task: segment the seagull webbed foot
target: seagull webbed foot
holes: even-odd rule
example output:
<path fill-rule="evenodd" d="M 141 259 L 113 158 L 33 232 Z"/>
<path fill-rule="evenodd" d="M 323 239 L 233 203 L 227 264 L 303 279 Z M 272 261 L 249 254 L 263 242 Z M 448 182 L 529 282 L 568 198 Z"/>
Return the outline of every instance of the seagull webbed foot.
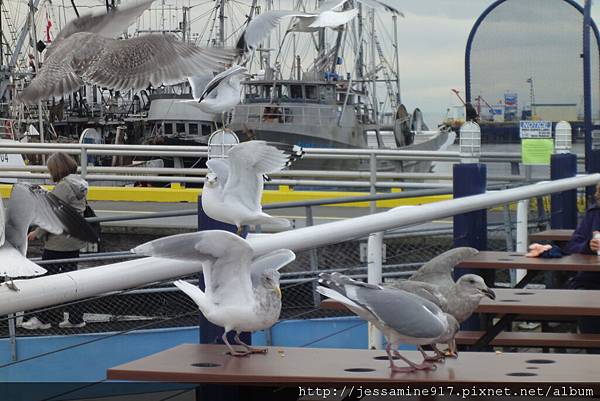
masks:
<path fill-rule="evenodd" d="M 256 348 L 252 347 L 244 342 L 239 338 L 239 333 L 236 333 L 234 339 L 238 345 L 240 345 L 244 347 L 249 354 L 265 354 L 269 351 L 268 350 L 267 348 Z"/>

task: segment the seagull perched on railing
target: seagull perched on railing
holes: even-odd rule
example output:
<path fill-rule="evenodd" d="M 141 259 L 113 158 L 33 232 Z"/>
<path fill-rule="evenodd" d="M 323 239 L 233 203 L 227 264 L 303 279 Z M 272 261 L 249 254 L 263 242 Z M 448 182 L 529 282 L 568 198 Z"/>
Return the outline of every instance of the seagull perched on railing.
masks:
<path fill-rule="evenodd" d="M 14 185 L 5 211 L 0 197 L 0 277 L 4 277 L 10 289 L 18 290 L 12 282 L 12 278 L 35 276 L 45 274 L 46 270 L 26 258 L 28 229 L 32 225 L 36 225 L 53 234 L 58 235 L 64 233 L 88 242 L 98 242 L 97 234 L 76 209 L 67 204 L 40 186 L 18 183 Z"/>
<path fill-rule="evenodd" d="M 218 230 L 211 230 L 202 232 L 181 234 L 155 240 L 132 249 L 135 254 L 173 259 L 199 261 L 203 262 L 203 271 L 206 288 L 204 293 L 196 286 L 184 281 L 175 281 L 175 285 L 189 296 L 198 306 L 203 315 L 211 322 L 225 328 L 222 338 L 233 356 L 244 356 L 254 353 L 265 353 L 266 349 L 251 348 L 238 337 L 241 332 L 250 332 L 267 329 L 278 321 L 281 309 L 281 291 L 279 287 L 279 269 L 293 261 L 296 255 L 290 250 L 281 249 L 254 259 L 252 247 L 243 239 L 229 232 Z M 244 347 L 245 351 L 236 351 L 228 342 L 226 334 L 231 331 L 236 331 L 235 342 Z"/>
<path fill-rule="evenodd" d="M 288 227 L 290 223 L 287 219 L 270 216 L 262 211 L 261 201 L 264 183 L 262 179 L 264 175 L 282 170 L 304 154 L 303 149 L 297 146 L 282 144 L 276 144 L 254 140 L 239 144 L 228 150 L 225 159 L 211 159 L 206 163 L 210 171 L 207 175 L 202 194 L 202 207 L 204 211 L 210 218 L 237 226 L 239 234 L 243 225 L 255 224 L 253 225 L 272 224 L 282 227 Z"/>
<path fill-rule="evenodd" d="M 236 49 L 218 48 L 202 48 L 176 40 L 173 35 L 161 34 L 153 34 L 122 40 L 114 39 L 119 35 L 150 6 L 153 0 L 147 0 L 134 7 L 113 11 L 108 14 L 99 16 L 87 15 L 70 22 L 59 34 L 47 51 L 43 65 L 28 87 L 21 92 L 20 99 L 26 103 L 34 103 L 41 99 L 73 92 L 86 83 L 114 89 L 138 89 L 181 81 L 190 76 L 220 71 L 240 54 Z"/>

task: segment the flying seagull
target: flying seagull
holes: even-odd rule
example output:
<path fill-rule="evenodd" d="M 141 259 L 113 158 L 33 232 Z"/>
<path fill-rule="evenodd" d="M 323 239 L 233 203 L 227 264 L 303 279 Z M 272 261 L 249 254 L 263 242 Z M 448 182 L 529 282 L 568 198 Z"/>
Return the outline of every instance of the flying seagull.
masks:
<path fill-rule="evenodd" d="M 199 76 L 187 78 L 192 88 L 192 94 L 199 108 L 203 111 L 207 113 L 221 114 L 223 126 L 225 125 L 223 116 L 240 102 L 241 92 L 241 79 L 248 74 L 247 68 L 239 65 L 234 65 L 217 75 L 206 84 Z"/>
<path fill-rule="evenodd" d="M 98 242 L 97 234 L 79 213 L 78 211 L 38 185 L 31 185 L 19 183 L 14 185 L 5 211 L 0 198 L 0 276 L 4 277 L 10 289 L 18 290 L 12 282 L 12 278 L 35 276 L 45 274 L 46 270 L 26 258 L 28 229 L 32 225 L 36 225 L 51 233 L 58 235 L 64 233 L 88 242 Z"/>
<path fill-rule="evenodd" d="M 445 312 L 453 316 L 459 323 L 463 322 L 475 312 L 482 298 L 487 297 L 495 300 L 495 292 L 488 287 L 480 276 L 473 274 L 467 274 L 462 276 L 455 282 L 452 277 L 453 268 L 461 261 L 478 253 L 477 249 L 466 247 L 460 247 L 452 249 L 437 256 L 425 264 L 407 280 L 386 284 L 387 287 L 405 290 L 433 302 Z M 457 356 L 451 352 L 445 355 L 433 344 L 431 345 L 437 356 L 427 359 L 432 360 L 439 360 L 446 356 Z"/>
<path fill-rule="evenodd" d="M 51 96 L 58 96 L 75 91 L 84 84 L 94 84 L 112 89 L 142 89 L 151 85 L 158 86 L 164 83 L 173 83 L 194 75 L 200 75 L 222 70 L 239 54 L 236 49 L 216 48 L 202 48 L 179 41 L 172 35 L 154 34 L 121 40 L 114 39 L 116 35 L 120 35 L 134 19 L 150 6 L 153 1 L 146 1 L 136 6 L 122 10 L 117 10 L 103 16 L 85 16 L 70 23 L 62 30 L 48 50 L 43 64 L 38 73 L 27 88 L 19 95 L 22 101 L 30 104 Z"/>
<path fill-rule="evenodd" d="M 435 370 L 435 365 L 424 358 L 423 363 L 417 364 L 402 356 L 397 350 L 399 344 L 404 343 L 419 345 L 450 341 L 458 330 L 459 326 L 455 319 L 450 315 L 444 312 L 435 304 L 423 298 L 402 290 L 385 288 L 380 286 L 356 281 L 339 273 L 321 273 L 319 277 L 319 285 L 316 290 L 321 294 L 338 301 L 360 317 L 374 324 L 384 335 L 387 341 L 386 350 L 392 372 L 410 372 L 418 370 Z M 408 367 L 399 367 L 394 363 L 392 353 L 392 346 L 394 355 L 409 365 Z"/>
<path fill-rule="evenodd" d="M 227 153 L 225 159 L 211 159 L 206 163 L 210 171 L 207 175 L 202 194 L 202 207 L 205 213 L 213 219 L 223 222 L 236 225 L 239 233 L 243 225 L 273 224 L 282 227 L 289 227 L 289 220 L 282 218 L 272 217 L 262 211 L 261 201 L 264 183 L 263 175 L 282 170 L 305 153 L 301 147 L 282 144 L 276 144 L 254 140 L 241 143 L 231 148 Z"/>
<path fill-rule="evenodd" d="M 245 240 L 234 234 L 224 231 L 213 230 L 194 233 L 180 234 L 155 240 L 141 245 L 133 249 L 134 254 L 172 259 L 202 261 L 206 288 L 204 293 L 197 287 L 185 281 L 175 281 L 175 285 L 189 296 L 198 306 L 203 315 L 211 322 L 225 328 L 222 338 L 233 356 L 244 356 L 254 353 L 265 353 L 266 349 L 252 348 L 240 340 L 239 333 L 247 331 L 251 332 L 269 328 L 278 321 L 281 309 L 281 291 L 279 287 L 279 269 L 296 259 L 292 250 L 282 249 L 254 259 L 252 247 Z M 229 331 L 236 331 L 235 342 L 244 347 L 244 351 L 235 350 L 226 339 Z"/>

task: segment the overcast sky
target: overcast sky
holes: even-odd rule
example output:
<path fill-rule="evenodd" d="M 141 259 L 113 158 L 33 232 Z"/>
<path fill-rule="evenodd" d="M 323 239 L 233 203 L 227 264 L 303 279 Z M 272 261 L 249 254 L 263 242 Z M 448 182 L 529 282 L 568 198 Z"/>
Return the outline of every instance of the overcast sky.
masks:
<path fill-rule="evenodd" d="M 464 96 L 464 53 L 468 35 L 476 19 L 494 1 L 488 0 L 386 0 L 403 11 L 406 17 L 399 20 L 398 30 L 400 42 L 400 71 L 403 102 L 411 109 L 418 106 L 428 115 L 444 115 L 447 107 L 458 103 L 450 89 L 459 89 Z M 210 0 L 164 0 L 168 4 L 202 4 L 194 8 L 192 17 L 199 15 L 203 9 L 213 4 Z M 82 13 L 91 11 L 84 6 L 92 6 L 95 12 L 101 12 L 105 0 L 75 0 L 76 4 L 80 5 Z M 391 18 L 379 16 L 383 28 L 388 34 L 381 34 L 385 46 L 390 46 Z M 289 8 L 285 5 L 298 0 L 274 0 L 274 7 Z M 60 10 L 61 4 L 70 5 L 68 0 L 53 0 L 56 10 Z M 600 5 L 592 8 L 596 22 L 600 17 Z M 251 0 L 237 0 L 231 3 L 236 5 L 250 4 Z M 138 0 L 122 0 L 123 5 Z M 161 0 L 157 0 L 152 7 L 159 7 Z M 558 1 L 556 0 L 530 0 L 532 1 Z M 199 29 L 197 23 L 192 28 Z M 15 4 L 15 0 L 6 1 Z M 511 0 L 522 2 L 529 0 Z M 305 0 L 308 5 L 311 0 Z M 584 0 L 578 0 L 582 5 Z M 70 19 L 72 14 L 67 14 Z"/>

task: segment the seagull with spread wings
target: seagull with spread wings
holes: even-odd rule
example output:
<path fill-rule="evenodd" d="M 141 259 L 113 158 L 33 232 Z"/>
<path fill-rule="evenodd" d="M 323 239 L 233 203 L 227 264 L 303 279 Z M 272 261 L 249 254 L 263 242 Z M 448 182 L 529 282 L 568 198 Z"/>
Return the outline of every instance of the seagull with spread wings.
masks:
<path fill-rule="evenodd" d="M 279 285 L 279 269 L 293 261 L 296 255 L 290 250 L 284 249 L 275 251 L 257 258 L 254 257 L 252 248 L 243 238 L 225 231 L 212 230 L 195 233 L 180 234 L 155 240 L 132 249 L 135 254 L 172 259 L 202 261 L 205 287 L 204 293 L 198 287 L 180 280 L 173 283 L 188 295 L 198 306 L 203 315 L 211 322 L 225 328 L 222 338 L 233 356 L 244 356 L 254 353 L 265 353 L 266 349 L 251 348 L 238 337 L 241 332 L 250 332 L 267 329 L 278 321 L 281 309 L 281 291 Z M 245 349 L 242 351 L 235 350 L 226 339 L 229 331 L 236 331 L 235 341 Z"/>
<path fill-rule="evenodd" d="M 202 207 L 205 213 L 213 219 L 223 222 L 236 225 L 240 233 L 243 225 L 273 224 L 282 227 L 289 227 L 289 220 L 270 216 L 262 211 L 261 201 L 264 183 L 263 179 L 264 175 L 282 170 L 305 153 L 301 147 L 282 144 L 276 144 L 255 140 L 242 143 L 231 148 L 227 153 L 225 159 L 211 159 L 206 163 L 210 171 L 207 175 L 202 194 Z"/>
<path fill-rule="evenodd" d="M 218 48 L 202 48 L 176 40 L 173 35 L 164 34 L 152 34 L 121 40 L 116 39 L 127 27 L 149 7 L 153 0 L 149 0 L 129 8 L 116 10 L 101 16 L 87 15 L 72 21 L 62 30 L 47 51 L 43 65 L 28 87 L 24 89 L 20 96 L 21 101 L 30 104 L 51 96 L 58 96 L 75 91 L 84 84 L 94 84 L 112 89 L 139 89 L 180 81 L 190 76 L 222 70 L 240 54 L 236 49 Z"/>
<path fill-rule="evenodd" d="M 98 242 L 97 234 L 94 230 L 76 210 L 40 186 L 17 183 L 13 188 L 5 211 L 0 198 L 0 277 L 4 277 L 11 289 L 18 290 L 13 284 L 11 279 L 19 277 L 27 277 L 45 274 L 46 270 L 26 258 L 28 229 L 32 225 L 36 225 L 56 235 L 64 233 L 88 242 Z"/>

